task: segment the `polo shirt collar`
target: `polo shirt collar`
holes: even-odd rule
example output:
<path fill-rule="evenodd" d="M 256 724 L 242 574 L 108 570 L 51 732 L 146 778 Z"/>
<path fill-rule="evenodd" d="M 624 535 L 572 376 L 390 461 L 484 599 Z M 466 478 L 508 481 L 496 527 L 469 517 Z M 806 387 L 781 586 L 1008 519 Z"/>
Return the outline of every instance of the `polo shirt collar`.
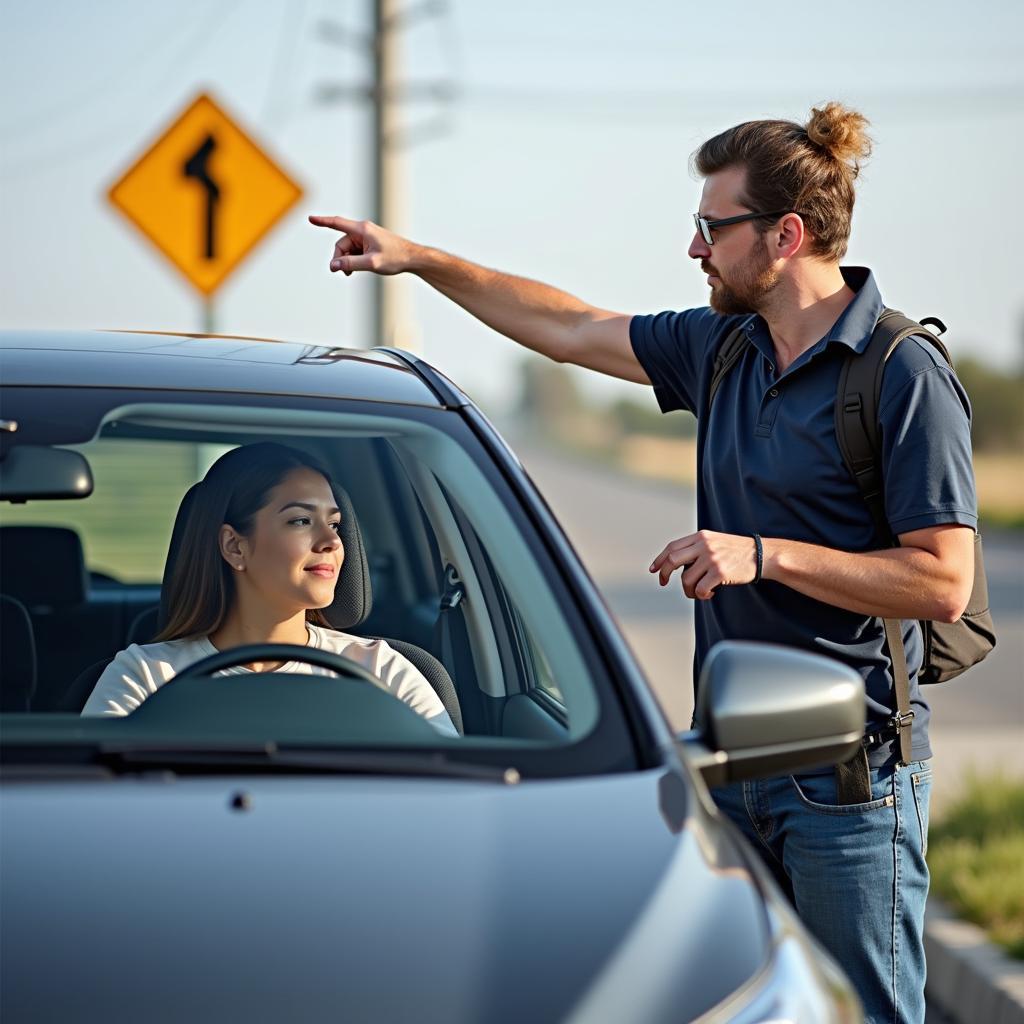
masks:
<path fill-rule="evenodd" d="M 826 339 L 826 344 L 837 343 L 843 344 L 859 354 L 866 348 L 884 305 L 872 272 L 866 267 L 842 267 L 841 272 L 846 284 L 855 292 L 855 296 L 834 324 Z"/>
<path fill-rule="evenodd" d="M 861 353 L 866 348 L 884 305 L 872 272 L 868 268 L 851 266 L 839 268 L 845 283 L 855 292 L 855 296 L 833 325 L 828 333 L 799 359 L 800 364 L 833 343 L 844 344 L 854 352 Z M 751 340 L 770 362 L 775 357 L 767 326 L 759 315 L 753 313 L 746 324 Z"/>

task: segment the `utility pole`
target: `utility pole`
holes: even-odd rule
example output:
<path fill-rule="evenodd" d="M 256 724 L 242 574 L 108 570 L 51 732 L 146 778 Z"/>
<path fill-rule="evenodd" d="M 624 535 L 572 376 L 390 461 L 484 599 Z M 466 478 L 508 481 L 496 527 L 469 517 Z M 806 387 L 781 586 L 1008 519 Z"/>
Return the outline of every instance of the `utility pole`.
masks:
<path fill-rule="evenodd" d="M 330 42 L 354 47 L 372 56 L 372 85 L 362 86 L 346 83 L 322 85 L 316 93 L 320 103 L 331 103 L 355 99 L 370 102 L 370 219 L 395 231 L 404 231 L 405 207 L 404 152 L 413 137 L 402 124 L 399 103 L 413 99 L 451 100 L 453 93 L 450 84 L 442 82 L 411 84 L 400 81 L 399 32 L 420 17 L 447 14 L 447 4 L 441 0 L 424 0 L 400 10 L 398 0 L 372 0 L 372 33 L 368 38 L 333 22 L 321 22 L 320 36 Z M 372 345 L 396 345 L 407 347 L 416 342 L 405 280 L 402 276 L 385 277 L 370 274 L 372 297 L 369 333 Z M 438 133 L 429 131 L 417 133 L 422 137 Z"/>
<path fill-rule="evenodd" d="M 371 148 L 373 167 L 370 219 L 393 230 L 401 230 L 404 211 L 400 209 L 402 160 L 399 139 L 401 128 L 397 105 L 399 56 L 397 27 L 398 15 L 396 0 L 374 0 L 374 81 L 372 107 L 373 141 Z M 410 340 L 402 337 L 409 329 L 409 311 L 405 296 L 406 282 L 398 278 L 384 278 L 375 272 L 371 279 L 373 283 L 373 310 L 370 330 L 374 345 L 390 345 Z"/>
<path fill-rule="evenodd" d="M 396 188 L 399 172 L 400 151 L 395 144 L 399 129 L 397 105 L 394 101 L 398 59 L 395 26 L 396 0 L 373 0 L 373 44 L 372 133 L 371 220 L 392 230 L 400 230 L 400 224 Z M 371 335 L 373 345 L 385 345 L 396 341 L 397 316 L 396 303 L 399 280 L 394 277 L 386 278 L 375 274 L 371 276 L 373 292 Z"/>

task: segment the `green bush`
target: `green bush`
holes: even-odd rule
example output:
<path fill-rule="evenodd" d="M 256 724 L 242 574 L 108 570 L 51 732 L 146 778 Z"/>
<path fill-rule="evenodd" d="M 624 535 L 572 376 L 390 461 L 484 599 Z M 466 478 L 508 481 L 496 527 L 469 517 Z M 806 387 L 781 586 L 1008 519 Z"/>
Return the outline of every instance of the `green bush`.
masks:
<path fill-rule="evenodd" d="M 964 917 L 984 928 L 993 940 L 1003 946 L 1014 957 L 1024 960 L 1024 782 L 997 776 L 969 776 L 957 800 L 931 828 L 928 858 L 933 888 Z"/>

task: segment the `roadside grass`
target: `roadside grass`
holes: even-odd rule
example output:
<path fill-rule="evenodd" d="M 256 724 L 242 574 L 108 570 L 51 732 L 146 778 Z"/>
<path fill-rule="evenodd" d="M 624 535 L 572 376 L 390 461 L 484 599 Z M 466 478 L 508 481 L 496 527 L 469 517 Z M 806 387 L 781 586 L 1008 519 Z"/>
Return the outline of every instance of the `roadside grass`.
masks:
<path fill-rule="evenodd" d="M 934 891 L 950 904 L 960 915 L 985 929 L 991 939 L 1006 949 L 1011 956 L 1024 960 L 1024 781 L 997 775 L 990 776 L 970 775 L 965 780 L 960 794 L 930 829 L 928 860 Z"/>
<path fill-rule="evenodd" d="M 983 453 L 975 453 L 974 461 L 980 517 L 984 525 L 999 526 L 1006 528 L 1024 528 L 1024 453 Z"/>

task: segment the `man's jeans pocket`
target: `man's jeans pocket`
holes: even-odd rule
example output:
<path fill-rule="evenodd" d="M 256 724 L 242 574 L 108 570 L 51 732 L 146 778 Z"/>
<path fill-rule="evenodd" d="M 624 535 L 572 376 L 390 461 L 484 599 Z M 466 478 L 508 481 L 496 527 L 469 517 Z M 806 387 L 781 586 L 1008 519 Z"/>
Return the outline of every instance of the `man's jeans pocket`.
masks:
<path fill-rule="evenodd" d="M 912 770 L 910 775 L 915 808 L 920 832 L 922 855 L 927 855 L 928 841 L 930 794 L 932 779 L 931 765 L 926 762 L 916 762 L 908 766 Z"/>
<path fill-rule="evenodd" d="M 790 782 L 801 804 L 808 809 L 817 813 L 836 816 L 862 814 L 883 808 L 892 807 L 895 801 L 893 790 L 894 769 L 889 767 L 870 770 L 871 779 L 872 801 L 853 804 L 837 804 L 835 773 L 790 776 Z"/>

